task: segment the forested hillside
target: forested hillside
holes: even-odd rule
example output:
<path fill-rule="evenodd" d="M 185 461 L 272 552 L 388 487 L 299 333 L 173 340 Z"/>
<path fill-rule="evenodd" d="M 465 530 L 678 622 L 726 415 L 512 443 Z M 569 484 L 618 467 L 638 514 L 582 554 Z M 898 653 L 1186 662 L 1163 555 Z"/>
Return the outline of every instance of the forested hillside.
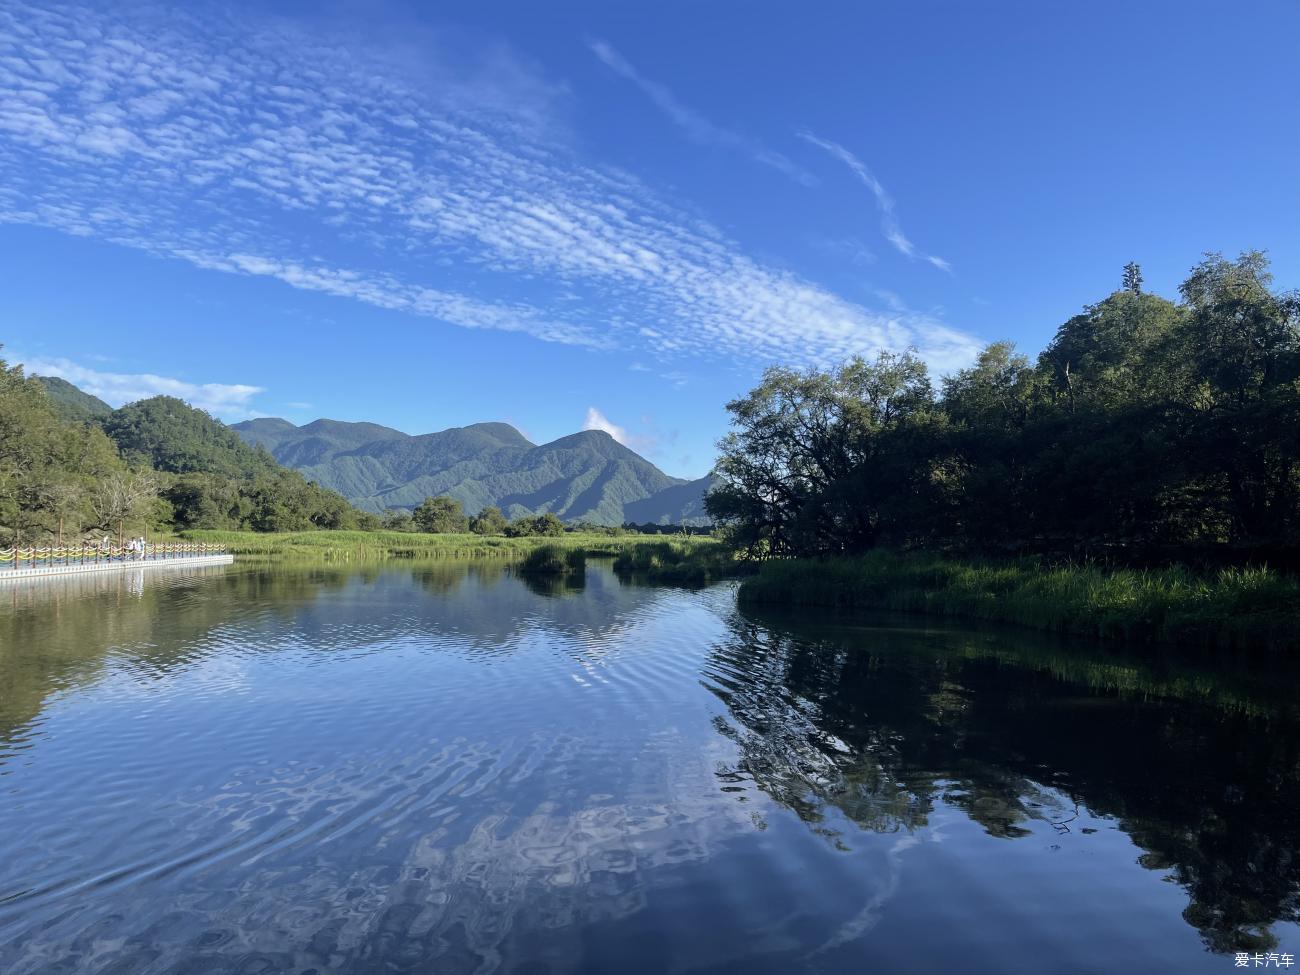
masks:
<path fill-rule="evenodd" d="M 115 410 L 59 379 L 29 377 L 0 359 L 0 543 L 76 538 L 90 532 L 111 534 L 192 527 L 267 530 L 364 527 L 378 520 L 355 510 L 340 495 L 308 482 L 301 474 L 281 467 L 267 452 L 251 447 L 211 416 L 169 396 L 147 399 Z"/>
<path fill-rule="evenodd" d="M 428 496 L 450 496 L 472 513 L 494 505 L 512 519 L 549 511 L 567 521 L 619 526 L 623 522 L 697 525 L 709 521 L 702 502 L 708 479 L 689 482 L 668 475 L 602 431 L 585 431 L 537 446 L 507 423 L 482 423 L 414 437 L 376 424 L 320 420 L 298 427 L 280 418 L 250 420 L 233 426 L 249 443 L 266 447 L 279 462 L 340 493 L 362 510 L 414 509 Z"/>
<path fill-rule="evenodd" d="M 41 376 L 36 377 L 43 386 L 57 413 L 63 420 L 78 421 L 86 421 L 106 416 L 112 412 L 112 407 L 98 398 L 85 392 L 66 380 L 56 377 Z"/>

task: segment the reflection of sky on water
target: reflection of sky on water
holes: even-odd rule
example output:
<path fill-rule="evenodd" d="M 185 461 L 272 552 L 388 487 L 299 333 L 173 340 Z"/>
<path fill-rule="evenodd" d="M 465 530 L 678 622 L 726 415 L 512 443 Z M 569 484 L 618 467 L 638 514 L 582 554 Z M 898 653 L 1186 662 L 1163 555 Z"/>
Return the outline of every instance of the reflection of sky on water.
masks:
<path fill-rule="evenodd" d="M 1049 951 L 1063 971 L 1146 964 L 1220 970 L 1228 941 L 1292 936 L 1298 883 L 1280 851 L 1297 846 L 1294 812 L 1224 803 L 1225 777 L 1292 769 L 1274 784 L 1282 801 L 1297 794 L 1287 735 L 1245 760 L 1235 750 L 1265 741 L 1257 713 L 1285 722 L 1286 710 L 1256 698 L 1248 709 L 1185 703 L 1132 688 L 1180 686 L 1180 676 L 1107 660 L 1074 677 L 1078 654 L 912 625 L 831 629 L 751 620 L 735 612 L 727 587 L 696 594 L 625 586 L 597 566 L 579 591 L 536 593 L 498 566 L 441 566 L 394 571 L 186 570 L 112 582 L 88 575 L 59 590 L 29 589 L 0 608 L 0 845 L 0 969 L 9 972 L 82 971 L 806 971 L 933 966 L 1033 972 Z M 1235 841 L 1220 846 L 1202 812 L 1231 824 Z M 1243 903 L 1243 883 L 1263 868 L 1255 903 Z M 1190 777 L 1182 757 L 1190 748 L 1206 771 Z M 1175 784 L 1191 790 L 1193 801 L 1163 801 Z M 1253 802 L 1257 786 L 1231 783 Z"/>

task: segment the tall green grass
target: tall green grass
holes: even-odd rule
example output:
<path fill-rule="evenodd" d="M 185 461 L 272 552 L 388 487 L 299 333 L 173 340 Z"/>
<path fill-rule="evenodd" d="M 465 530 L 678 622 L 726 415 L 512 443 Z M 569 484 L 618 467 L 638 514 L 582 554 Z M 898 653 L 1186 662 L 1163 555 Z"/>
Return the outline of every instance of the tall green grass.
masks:
<path fill-rule="evenodd" d="M 701 586 L 735 572 L 740 565 L 726 547 L 710 540 L 684 538 L 680 539 L 649 541 L 627 546 L 615 557 L 614 568 L 617 573 L 643 578 L 649 581 L 686 586 Z"/>
<path fill-rule="evenodd" d="M 181 534 L 185 539 L 225 545 L 236 556 L 280 561 L 287 559 L 335 562 L 379 561 L 389 559 L 496 559 L 519 562 L 541 546 L 552 546 L 566 550 L 578 550 L 592 557 L 614 557 L 642 546 L 663 544 L 661 536 L 613 536 L 596 533 L 573 532 L 557 537 L 529 537 L 513 538 L 467 534 L 429 534 L 389 531 L 312 531 L 281 533 L 260 533 L 236 531 L 191 530 Z M 717 542 L 709 538 L 689 538 L 672 543 L 693 549 L 718 548 Z"/>
<path fill-rule="evenodd" d="M 537 546 L 525 556 L 519 564 L 519 571 L 530 575 L 556 577 L 570 577 L 584 575 L 586 565 L 586 553 L 582 548 L 550 543 Z"/>
<path fill-rule="evenodd" d="M 1110 569 L 1093 564 L 1050 566 L 1031 560 L 1008 562 L 958 561 L 934 555 L 875 552 L 859 557 L 769 562 L 739 589 L 739 600 L 747 604 L 873 608 L 964 617 L 1014 623 L 1060 633 L 1143 642 L 1192 643 L 1208 646 L 1295 650 L 1300 648 L 1300 580 L 1263 568 L 1236 568 L 1201 574 L 1179 567 L 1155 570 Z"/>

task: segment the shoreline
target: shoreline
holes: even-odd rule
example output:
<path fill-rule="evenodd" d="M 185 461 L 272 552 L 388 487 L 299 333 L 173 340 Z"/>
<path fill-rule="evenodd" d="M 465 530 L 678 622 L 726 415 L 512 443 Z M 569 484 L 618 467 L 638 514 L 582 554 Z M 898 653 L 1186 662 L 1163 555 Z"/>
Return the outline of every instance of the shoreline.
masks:
<path fill-rule="evenodd" d="M 765 563 L 738 591 L 739 605 L 887 610 L 1013 624 L 1042 631 L 1143 644 L 1183 644 L 1206 648 L 1290 653 L 1300 650 L 1300 580 L 1263 568 L 1229 569 L 1199 574 L 1181 567 L 1150 570 L 1108 569 L 1093 564 L 1046 566 L 1029 559 L 1012 562 L 961 560 L 921 553 L 902 554 L 877 551 L 863 555 L 818 559 L 792 559 Z"/>

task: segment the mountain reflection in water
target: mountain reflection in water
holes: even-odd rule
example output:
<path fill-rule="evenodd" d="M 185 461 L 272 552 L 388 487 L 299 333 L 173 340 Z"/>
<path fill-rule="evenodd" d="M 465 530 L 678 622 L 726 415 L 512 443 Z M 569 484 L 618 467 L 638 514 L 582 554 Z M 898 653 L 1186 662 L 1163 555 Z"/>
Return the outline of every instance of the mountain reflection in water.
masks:
<path fill-rule="evenodd" d="M 758 617 L 738 612 L 728 585 L 697 593 L 622 584 L 597 563 L 579 586 L 528 582 L 500 565 L 422 564 L 397 569 L 239 568 L 110 575 L 0 587 L 0 926 L 0 972 L 455 972 L 904 970 L 940 965 L 978 971 L 1089 971 L 1115 966 L 1222 971 L 1226 952 L 1300 947 L 1300 749 L 1293 672 L 1163 661 L 1030 635 L 897 618 Z"/>

